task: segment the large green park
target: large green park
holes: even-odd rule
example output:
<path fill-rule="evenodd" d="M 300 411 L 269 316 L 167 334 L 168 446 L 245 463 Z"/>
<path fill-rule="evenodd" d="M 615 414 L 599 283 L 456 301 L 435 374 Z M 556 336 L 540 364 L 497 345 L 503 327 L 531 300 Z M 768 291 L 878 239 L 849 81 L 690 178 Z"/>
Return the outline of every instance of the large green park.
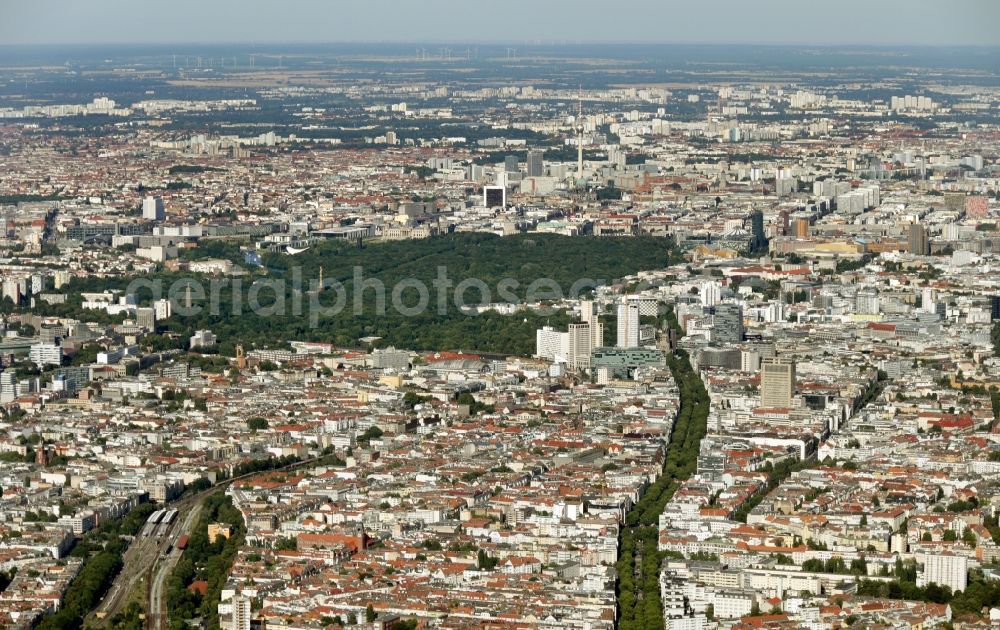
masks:
<path fill-rule="evenodd" d="M 148 275 L 78 278 L 59 290 L 69 296 L 65 304 L 39 304 L 34 313 L 110 323 L 117 320 L 99 311 L 82 309 L 80 293 L 134 287 L 141 304 L 150 304 L 155 297 L 171 297 L 186 306 L 186 283 L 193 284 L 191 310 L 159 323 L 164 335 L 147 337 L 147 345 L 184 348 L 187 337 L 197 330 L 210 329 L 219 337 L 221 353 L 231 355 L 236 345 L 277 348 L 290 340 L 325 342 L 344 347 L 358 347 L 362 338 L 379 337 L 378 344 L 421 350 L 458 350 L 518 355 L 533 354 L 535 330 L 543 325 L 564 326 L 572 319 L 558 304 L 560 297 L 585 297 L 595 286 L 606 285 L 643 270 L 658 269 L 681 260 L 669 239 L 659 237 L 605 238 L 528 234 L 504 237 L 473 233 L 445 235 L 426 239 L 379 243 L 325 241 L 295 255 L 279 252 L 263 254 L 260 266 L 245 265 L 243 245 L 232 241 L 207 241 L 182 256 L 189 262 L 207 259 L 228 259 L 247 272 L 241 276 L 214 276 L 162 269 Z M 455 305 L 510 304 L 528 300 L 553 306 L 547 311 L 522 309 L 510 314 L 491 310 L 476 313 Z M 324 289 L 316 291 L 322 273 Z M 427 287 L 423 303 L 419 287 Z"/>

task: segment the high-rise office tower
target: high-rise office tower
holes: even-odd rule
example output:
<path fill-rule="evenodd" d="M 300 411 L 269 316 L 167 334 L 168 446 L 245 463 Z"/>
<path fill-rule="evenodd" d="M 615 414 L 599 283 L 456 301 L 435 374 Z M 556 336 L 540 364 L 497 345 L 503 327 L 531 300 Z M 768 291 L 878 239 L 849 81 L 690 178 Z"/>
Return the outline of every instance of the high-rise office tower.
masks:
<path fill-rule="evenodd" d="M 768 240 L 765 235 L 764 226 L 763 213 L 758 209 L 751 214 L 751 234 L 752 232 L 751 249 L 755 251 L 767 250 Z"/>
<path fill-rule="evenodd" d="M 761 363 L 761 380 L 760 389 L 761 406 L 767 408 L 790 408 L 795 388 L 795 361 L 776 357 L 763 359 Z"/>
<path fill-rule="evenodd" d="M 160 197 L 145 197 L 142 203 L 142 213 L 143 219 L 153 221 L 163 221 L 165 217 L 164 203 Z"/>
<path fill-rule="evenodd" d="M 156 312 L 154 308 L 150 307 L 144 308 L 136 308 L 136 324 L 141 327 L 151 331 L 155 331 L 156 316 Z"/>
<path fill-rule="evenodd" d="M 809 223 L 808 219 L 802 218 L 796 218 L 791 221 L 791 227 L 792 235 L 798 238 L 808 238 L 809 234 Z"/>
<path fill-rule="evenodd" d="M 718 304 L 714 308 L 713 325 L 711 334 L 713 342 L 732 343 L 738 343 L 742 341 L 744 332 L 742 306 L 738 304 L 727 304 Z"/>
<path fill-rule="evenodd" d="M 568 328 L 569 342 L 569 350 L 567 362 L 572 369 L 585 369 L 590 367 L 590 359 L 593 349 L 593 335 L 590 323 L 578 323 L 576 324 L 569 324 Z"/>
<path fill-rule="evenodd" d="M 699 295 L 703 306 L 715 306 L 719 304 L 721 300 L 721 283 L 714 281 L 709 281 L 701 284 L 699 291 Z"/>
<path fill-rule="evenodd" d="M 596 314 L 590 323 L 592 340 L 591 342 L 592 348 L 597 348 L 604 347 L 604 324 L 600 322 Z"/>
<path fill-rule="evenodd" d="M 909 226 L 908 239 L 908 249 L 910 253 L 923 256 L 930 254 L 930 248 L 929 241 L 926 229 L 922 224 L 912 224 Z"/>
<path fill-rule="evenodd" d="M 581 300 L 580 305 L 580 317 L 581 321 L 591 325 L 592 348 L 604 347 L 604 325 L 600 321 L 600 317 L 594 302 L 589 300 Z"/>
<path fill-rule="evenodd" d="M 993 295 L 990 297 L 991 313 L 991 317 L 993 321 L 1000 321 L 1000 295 Z"/>
<path fill-rule="evenodd" d="M 169 318 L 172 313 L 172 305 L 170 299 L 162 299 L 154 302 L 153 304 L 155 320 L 164 320 Z"/>
<path fill-rule="evenodd" d="M 520 171 L 518 157 L 515 155 L 509 155 L 505 157 L 505 171 L 509 173 L 516 173 Z"/>
<path fill-rule="evenodd" d="M 936 313 L 935 290 L 931 287 L 923 287 L 921 295 L 921 310 L 926 313 Z"/>
<path fill-rule="evenodd" d="M 634 304 L 620 303 L 617 308 L 617 341 L 616 346 L 622 348 L 631 348 L 639 346 L 639 329 L 640 323 L 639 310 L 639 306 Z"/>
<path fill-rule="evenodd" d="M 530 177 L 540 177 L 544 175 L 544 162 L 543 160 L 544 152 L 540 150 L 530 150 L 527 155 L 527 175 Z"/>
<path fill-rule="evenodd" d="M 536 356 L 540 358 L 552 361 L 565 360 L 569 353 L 569 334 L 556 330 L 548 326 L 546 326 L 541 329 L 536 330 Z"/>
<path fill-rule="evenodd" d="M 17 381 L 15 372 L 11 369 L 0 373 L 0 403 L 8 403 L 13 401 L 17 396 Z"/>

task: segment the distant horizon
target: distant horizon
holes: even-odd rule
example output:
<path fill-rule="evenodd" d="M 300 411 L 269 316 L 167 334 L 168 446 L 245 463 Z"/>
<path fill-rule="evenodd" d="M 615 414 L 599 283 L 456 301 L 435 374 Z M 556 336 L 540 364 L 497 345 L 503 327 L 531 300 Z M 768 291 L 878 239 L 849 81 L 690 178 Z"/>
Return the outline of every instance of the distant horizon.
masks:
<path fill-rule="evenodd" d="M 281 45 L 296 43 L 341 44 L 409 42 L 516 44 L 572 42 L 581 45 L 634 43 L 638 44 L 860 46 L 1000 46 L 1000 2 L 989 0 L 953 0 L 949 3 L 917 6 L 910 0 L 842 0 L 834 6 L 787 0 L 765 0 L 750 7 L 741 0 L 717 0 L 710 5 L 690 0 L 634 0 L 626 7 L 612 7 L 596 0 L 506 0 L 501 6 L 443 0 L 297 0 L 287 3 L 264 0 L 175 0 L 168 5 L 119 0 L 49 0 L 43 3 L 7 3 L 1 11 L 0 40 L 10 45 L 248 44 Z"/>
<path fill-rule="evenodd" d="M 987 44 L 972 44 L 944 43 L 932 44 L 899 42 L 893 43 L 782 42 L 776 43 L 753 41 L 714 42 L 710 41 L 648 41 L 636 40 L 626 41 L 604 40 L 582 41 L 541 41 L 489 40 L 384 40 L 274 41 L 172 41 L 148 41 L 90 42 L 84 41 L 28 43 L 0 43 L 0 48 L 89 48 L 191 46 L 219 47 L 230 46 L 316 47 L 349 45 L 370 46 L 407 46 L 456 45 L 473 47 L 480 46 L 563 47 L 605 46 L 637 47 L 642 46 L 710 47 L 717 48 L 753 46 L 780 48 L 806 48 L 857 49 L 868 48 L 892 50 L 897 49 L 917 49 L 922 50 L 945 49 L 1000 49 L 1000 42 Z"/>

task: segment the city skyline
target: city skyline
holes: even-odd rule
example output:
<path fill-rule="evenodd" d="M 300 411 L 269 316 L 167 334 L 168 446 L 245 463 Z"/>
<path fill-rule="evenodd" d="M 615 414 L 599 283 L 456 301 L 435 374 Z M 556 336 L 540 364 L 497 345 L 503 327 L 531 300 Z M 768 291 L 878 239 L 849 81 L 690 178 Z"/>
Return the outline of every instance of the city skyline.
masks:
<path fill-rule="evenodd" d="M 699 630 L 995 627 L 1000 617 L 1000 43 L 993 31 L 1000 4 L 963 0 L 944 6 L 850 0 L 828 7 L 788 0 L 598 4 L 594 0 L 447 4 L 441 1 L 140 3 L 51 1 L 39 6 L 3 4 L 0 23 L 0 629 L 218 630 Z"/>

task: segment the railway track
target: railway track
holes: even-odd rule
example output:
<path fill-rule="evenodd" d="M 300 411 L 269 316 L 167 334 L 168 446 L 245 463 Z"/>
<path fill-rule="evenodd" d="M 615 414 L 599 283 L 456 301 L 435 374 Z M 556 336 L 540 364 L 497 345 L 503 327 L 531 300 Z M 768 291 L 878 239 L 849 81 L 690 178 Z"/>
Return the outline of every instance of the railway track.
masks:
<path fill-rule="evenodd" d="M 291 470 L 316 464 L 324 458 L 320 457 L 305 460 L 267 471 L 252 472 L 225 480 L 207 489 L 169 503 L 163 506 L 165 510 L 177 510 L 176 516 L 167 528 L 160 529 L 160 523 L 148 533 L 145 525 L 123 555 L 123 566 L 101 603 L 88 617 L 88 621 L 110 618 L 123 611 L 139 583 L 143 583 L 147 628 L 167 628 L 167 615 L 164 586 L 169 573 L 182 553 L 174 547 L 166 557 L 163 552 L 181 535 L 190 533 L 190 528 L 196 524 L 201 505 L 206 498 L 235 482 L 268 472 Z M 160 584 L 155 588 L 157 580 Z"/>

